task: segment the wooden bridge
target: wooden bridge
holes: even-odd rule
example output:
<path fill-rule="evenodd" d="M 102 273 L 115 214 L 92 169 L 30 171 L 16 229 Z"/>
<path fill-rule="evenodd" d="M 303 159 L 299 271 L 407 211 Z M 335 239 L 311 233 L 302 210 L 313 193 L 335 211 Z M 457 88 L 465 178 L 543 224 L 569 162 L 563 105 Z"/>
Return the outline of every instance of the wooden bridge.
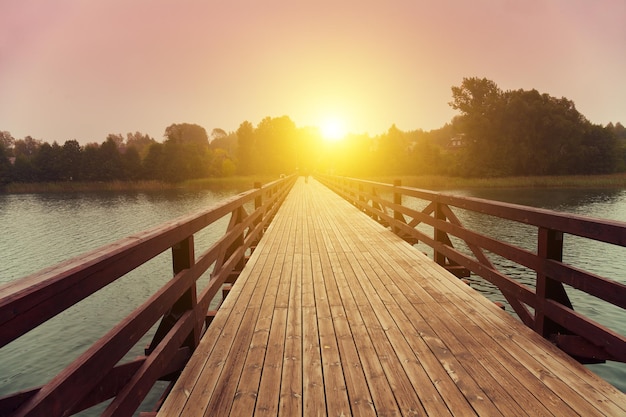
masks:
<path fill-rule="evenodd" d="M 319 178 L 346 199 L 315 180 L 291 177 L 247 193 L 208 211 L 176 221 L 0 289 L 0 347 L 52 316 L 52 298 L 69 291 L 78 300 L 168 247 L 172 247 L 175 275 L 171 282 L 60 374 L 45 385 L 0 399 L 0 415 L 68 415 L 113 397 L 103 415 L 131 415 L 157 378 L 174 382 L 159 410 L 141 415 L 175 416 L 348 415 L 509 415 L 513 416 L 562 415 L 626 415 L 626 396 L 571 357 L 587 362 L 607 360 L 626 361 L 626 338 L 574 312 L 566 295 L 556 290 L 562 282 L 584 288 L 591 294 L 625 309 L 626 286 L 560 263 L 558 232 L 542 230 L 547 215 L 560 233 L 580 228 L 583 235 L 600 234 L 600 241 L 626 246 L 626 225 L 614 222 L 599 222 L 570 216 L 567 225 L 558 221 L 563 215 L 492 202 L 493 210 L 510 219 L 518 210 L 526 210 L 526 222 L 537 224 L 540 246 L 536 254 L 527 253 L 462 229 L 449 207 L 460 204 L 475 209 L 486 202 L 431 194 L 432 203 L 420 212 L 403 206 L 400 194 L 427 192 L 359 181 Z M 532 290 L 504 280 L 481 250 L 511 253 L 511 258 L 537 268 L 537 287 Z M 496 281 L 522 321 L 515 319 L 455 276 L 467 274 L 470 267 Z M 224 237 L 195 260 L 193 233 L 230 212 L 232 224 Z M 119 364 L 124 353 L 160 318 L 164 317 L 144 358 Z M 456 252 L 448 235 L 462 234 L 474 256 Z M 409 244 L 418 240 L 430 242 L 435 250 L 435 262 Z M 429 238 L 413 228 L 420 222 L 431 222 L 435 236 Z M 228 294 L 216 311 L 209 311 L 209 303 L 221 289 Z M 196 289 L 197 278 L 212 267 L 212 277 L 205 289 Z M 76 288 L 89 276 L 92 287 L 76 295 Z M 393 200 L 384 199 L 384 189 L 393 195 Z M 254 210 L 243 208 L 254 201 Z"/>

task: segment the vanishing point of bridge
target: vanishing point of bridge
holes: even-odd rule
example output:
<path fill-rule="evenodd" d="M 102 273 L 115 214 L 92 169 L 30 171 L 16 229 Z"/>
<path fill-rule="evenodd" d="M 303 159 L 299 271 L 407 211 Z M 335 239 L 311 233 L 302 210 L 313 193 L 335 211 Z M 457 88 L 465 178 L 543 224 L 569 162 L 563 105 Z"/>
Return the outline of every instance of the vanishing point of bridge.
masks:
<path fill-rule="evenodd" d="M 589 359 L 625 361 L 625 338 L 607 329 L 591 352 L 578 332 L 566 332 L 567 320 L 510 286 L 503 285 L 517 311 L 530 304 L 536 316 L 516 319 L 456 277 L 465 273 L 461 262 L 450 262 L 454 254 L 435 244 L 436 256 L 447 258 L 438 264 L 406 242 L 414 241 L 391 223 L 403 216 L 379 212 L 386 227 L 372 220 L 373 213 L 356 207 L 317 181 L 291 178 L 288 185 L 262 196 L 272 204 L 265 207 L 260 190 L 246 201 L 255 203 L 254 215 L 232 201 L 223 213 L 231 213 L 231 235 L 195 259 L 192 235 L 209 214 L 171 223 L 115 248 L 118 262 L 143 263 L 142 245 L 156 253 L 172 245 L 175 276 L 162 296 L 149 300 L 143 308 L 48 384 L 0 400 L 0 415 L 67 415 L 105 398 L 114 398 L 104 415 L 129 415 L 139 406 L 137 398 L 157 379 L 172 379 L 173 385 L 158 410 L 141 415 L 176 416 L 321 416 L 375 415 L 384 416 L 457 416 L 626 415 L 626 396 L 556 346 L 561 339 L 547 340 L 545 328 L 560 328 L 578 357 L 587 350 Z M 18 312 L 32 310 L 68 287 L 43 294 L 25 284 L 0 288 L 0 324 L 20 322 Z M 114 248 L 104 248 L 30 281 L 74 279 L 77 269 L 106 285 L 101 263 Z M 135 332 L 144 330 L 141 320 L 154 322 L 165 317 L 145 355 L 129 365 L 118 363 L 121 349 L 131 343 Z M 624 285 L 607 284 L 613 295 L 599 295 L 623 305 Z M 194 288 L 198 275 L 213 266 L 212 279 L 204 290 Z M 28 330 L 26 323 L 12 335 L 3 330 L 3 345 Z M 209 303 L 221 291 L 228 294 L 216 310 L 209 310 Z M 380 206 L 379 196 L 372 195 L 372 207 Z M 624 225 L 607 224 L 607 230 L 618 226 L 624 237 Z M 484 256 L 471 245 L 479 262 Z M 8 318 L 11 304 L 18 313 Z M 541 314 L 552 318 L 538 323 Z M 86 381 L 93 371 L 95 383 Z M 97 264 L 101 269 L 83 272 Z M 165 240 L 158 247 L 155 237 Z M 355 194 L 356 202 L 366 200 Z M 455 219 L 448 211 L 447 220 Z"/>

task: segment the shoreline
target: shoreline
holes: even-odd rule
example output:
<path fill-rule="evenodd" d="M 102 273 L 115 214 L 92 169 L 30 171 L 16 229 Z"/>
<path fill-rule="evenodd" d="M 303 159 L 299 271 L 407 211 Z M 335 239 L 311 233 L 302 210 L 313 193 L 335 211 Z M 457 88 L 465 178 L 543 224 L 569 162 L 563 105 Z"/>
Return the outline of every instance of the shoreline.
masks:
<path fill-rule="evenodd" d="M 439 191 L 457 189 L 494 188 L 626 188 L 626 172 L 617 174 L 582 176 L 583 175 L 564 176 L 516 177 L 488 178 L 472 178 L 450 177 L 429 175 L 423 176 L 412 176 L 406 175 L 369 177 L 368 180 L 387 183 L 391 183 L 395 180 L 400 179 L 403 186 Z M 122 181 L 100 182 L 74 182 L 70 181 L 47 183 L 12 183 L 0 188 L 0 194 L 38 194 L 51 193 L 119 191 L 150 191 L 234 188 L 251 189 L 255 182 L 268 183 L 278 178 L 274 176 L 243 176 L 220 178 L 209 178 L 186 181 L 181 183 L 172 183 L 157 181 Z"/>
<path fill-rule="evenodd" d="M 539 189 L 552 188 L 626 188 L 626 173 L 606 175 L 599 175 L 545 176 L 513 177 L 481 178 L 470 178 L 435 176 L 395 176 L 375 177 L 367 178 L 374 181 L 391 183 L 398 178 L 403 186 L 439 191 L 459 189 L 511 188 L 535 188 Z"/>
<path fill-rule="evenodd" d="M 187 181 L 180 183 L 172 183 L 154 180 L 97 182 L 77 181 L 24 183 L 11 183 L 0 188 L 0 194 L 31 194 L 101 192 L 125 192 L 130 191 L 143 192 L 173 190 L 185 190 L 241 188 L 243 190 L 252 189 L 255 182 L 267 183 L 277 178 L 266 176 L 240 177 L 216 178 L 209 178 Z"/>

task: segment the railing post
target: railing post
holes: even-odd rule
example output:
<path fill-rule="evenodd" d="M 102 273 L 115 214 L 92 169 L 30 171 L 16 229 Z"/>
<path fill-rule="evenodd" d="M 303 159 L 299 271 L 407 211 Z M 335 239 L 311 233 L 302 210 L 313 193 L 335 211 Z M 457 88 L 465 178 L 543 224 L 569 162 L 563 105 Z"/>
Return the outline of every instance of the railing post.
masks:
<path fill-rule="evenodd" d="M 393 197 L 393 201 L 394 205 L 402 205 L 402 194 L 398 192 L 394 191 Z M 402 213 L 394 208 L 394 219 L 399 221 L 403 223 L 406 223 L 405 219 Z M 394 180 L 393 187 L 401 187 L 401 180 L 397 179 L 398 180 Z M 396 227 L 393 227 L 393 232 L 398 234 L 400 229 Z"/>
<path fill-rule="evenodd" d="M 262 195 L 259 195 L 259 196 L 255 198 L 255 210 L 260 208 L 262 205 Z M 262 186 L 261 182 L 254 182 L 254 188 L 257 189 L 261 189 L 262 187 Z"/>
<path fill-rule="evenodd" d="M 435 226 L 434 229 L 434 240 L 442 244 L 447 244 L 450 240 L 446 233 Z M 446 217 L 439 202 L 436 202 L 435 205 L 434 216 L 436 220 L 446 221 Z M 446 265 L 446 259 L 445 255 L 439 252 L 435 248 L 434 253 L 434 259 L 437 264 L 444 266 Z"/>
<path fill-rule="evenodd" d="M 219 269 L 244 243 L 245 238 L 243 230 L 236 238 L 232 244 L 227 248 L 222 259 L 217 261 L 215 268 Z M 232 213 L 230 222 L 226 230 L 232 230 L 248 216 L 243 206 L 240 206 Z M 225 280 L 229 283 L 234 283 L 234 281 L 243 269 L 245 265 L 246 260 L 244 255 L 234 266 L 233 272 L 231 276 Z"/>
<path fill-rule="evenodd" d="M 535 331 L 543 336 L 547 338 L 554 334 L 561 333 L 572 334 L 552 320 L 545 316 L 545 304 L 548 299 L 556 301 L 569 308 L 573 308 L 571 302 L 561 282 L 552 279 L 546 275 L 545 271 L 542 269 L 537 271 L 536 294 L 537 300 L 535 310 Z M 563 232 L 540 227 L 538 231 L 538 246 L 537 250 L 538 256 L 544 259 L 550 259 L 558 261 L 562 261 L 563 247 Z"/>
<path fill-rule="evenodd" d="M 256 197 L 254 202 L 255 212 L 262 208 L 263 202 L 263 198 L 262 194 L 258 194 L 260 195 Z M 250 247 L 251 252 L 253 252 L 263 235 L 264 230 L 260 230 L 258 236 Z M 253 224 L 255 229 L 263 220 L 263 212 L 258 217 Z M 262 189 L 262 183 L 260 182 L 254 182 L 254 189 Z"/>
<path fill-rule="evenodd" d="M 182 315 L 185 311 L 195 309 L 197 304 L 197 294 L 196 283 L 194 283 L 172 306 L 162 319 L 150 345 L 146 349 L 146 354 L 149 355 Z M 172 254 L 172 263 L 174 276 L 186 269 L 190 268 L 195 264 L 194 245 L 193 234 L 171 248 Z M 193 351 L 198 346 L 201 335 L 201 328 L 202 322 L 196 321 L 194 328 L 182 346 L 188 346 Z"/>

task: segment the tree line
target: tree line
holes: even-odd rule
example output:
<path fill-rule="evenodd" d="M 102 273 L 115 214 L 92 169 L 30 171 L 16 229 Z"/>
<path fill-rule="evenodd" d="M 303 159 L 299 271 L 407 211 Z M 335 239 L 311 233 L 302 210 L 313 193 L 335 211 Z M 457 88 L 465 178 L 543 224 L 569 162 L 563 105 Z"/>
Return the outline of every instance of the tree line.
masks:
<path fill-rule="evenodd" d="M 438 174 L 456 176 L 516 176 L 613 173 L 626 170 L 626 128 L 620 123 L 603 126 L 593 124 L 577 111 L 573 101 L 530 90 L 502 91 L 493 81 L 483 78 L 464 78 L 460 86 L 453 86 L 451 106 L 460 113 L 440 129 L 403 131 L 393 125 L 382 135 L 347 135 L 344 140 L 334 143 L 325 142 L 316 127 L 299 127 L 287 116 L 265 118 L 255 126 L 248 121 L 243 121 L 234 133 L 215 128 L 209 136 L 204 127 L 191 123 L 172 124 L 165 129 L 162 143 L 143 133 L 109 134 L 103 142 L 81 145 L 75 140 L 52 144 L 29 137 L 14 139 L 9 132 L 0 131 L 0 183 L 25 182 L 145 180 L 176 182 L 198 178 L 256 174 L 269 175 L 319 171 L 354 176 Z"/>

